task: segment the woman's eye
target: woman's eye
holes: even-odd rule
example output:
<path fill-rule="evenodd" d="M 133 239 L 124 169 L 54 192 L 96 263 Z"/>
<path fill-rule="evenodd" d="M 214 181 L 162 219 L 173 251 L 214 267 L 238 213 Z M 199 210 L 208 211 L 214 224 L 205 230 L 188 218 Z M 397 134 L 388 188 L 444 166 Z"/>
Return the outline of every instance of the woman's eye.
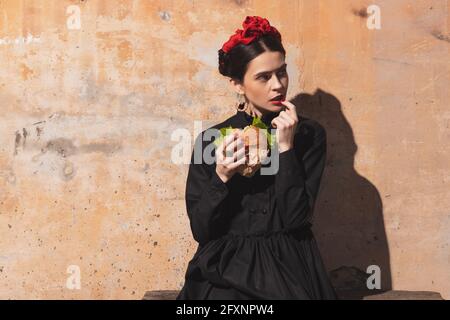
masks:
<path fill-rule="evenodd" d="M 285 77 L 287 75 L 287 71 L 286 70 L 282 70 L 278 72 L 278 76 L 281 77 Z M 271 76 L 272 75 L 263 75 L 265 76 L 261 76 L 257 79 L 260 79 L 266 81 L 270 80 Z"/>

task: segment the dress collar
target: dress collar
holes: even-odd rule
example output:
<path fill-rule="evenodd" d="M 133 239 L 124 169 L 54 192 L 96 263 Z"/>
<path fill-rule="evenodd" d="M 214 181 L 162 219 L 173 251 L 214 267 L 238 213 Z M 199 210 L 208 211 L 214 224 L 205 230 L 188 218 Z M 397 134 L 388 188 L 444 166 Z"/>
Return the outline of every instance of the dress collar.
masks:
<path fill-rule="evenodd" d="M 252 124 L 254 117 L 244 111 L 237 111 L 236 115 L 240 121 L 241 121 L 246 125 L 244 126 Z M 268 126 L 266 127 L 273 128 L 271 122 L 275 117 L 279 115 L 279 112 L 271 112 L 267 114 L 266 114 L 261 117 L 262 122 Z"/>

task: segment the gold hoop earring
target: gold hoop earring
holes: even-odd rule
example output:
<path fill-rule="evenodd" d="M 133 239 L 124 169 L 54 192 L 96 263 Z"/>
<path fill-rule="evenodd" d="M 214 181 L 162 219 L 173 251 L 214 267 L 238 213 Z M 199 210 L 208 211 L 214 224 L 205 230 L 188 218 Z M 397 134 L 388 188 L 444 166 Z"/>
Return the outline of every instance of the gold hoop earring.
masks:
<path fill-rule="evenodd" d="M 241 112 L 247 110 L 248 106 L 248 104 L 245 100 L 245 96 L 242 94 L 237 94 L 238 103 L 237 101 L 236 105 L 236 109 Z"/>

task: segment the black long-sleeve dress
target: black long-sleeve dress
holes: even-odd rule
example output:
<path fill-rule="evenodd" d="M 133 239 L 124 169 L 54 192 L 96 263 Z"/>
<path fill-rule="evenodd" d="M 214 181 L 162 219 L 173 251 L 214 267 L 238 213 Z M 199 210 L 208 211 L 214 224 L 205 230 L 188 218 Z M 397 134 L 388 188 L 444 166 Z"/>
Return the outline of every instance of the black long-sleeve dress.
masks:
<path fill-rule="evenodd" d="M 220 179 L 215 170 L 216 163 L 194 164 L 194 149 L 189 167 L 185 192 L 187 212 L 193 236 L 199 245 L 195 254 L 188 264 L 184 285 L 176 300 L 202 299 L 337 299 L 336 294 L 329 280 L 321 258 L 320 253 L 311 229 L 311 220 L 314 206 L 326 160 L 326 131 L 317 121 L 300 117 L 294 140 L 294 148 L 280 153 L 278 173 L 271 175 L 260 174 L 261 168 L 250 178 L 244 177 L 237 173 L 225 183 Z M 223 127 L 243 128 L 252 123 L 253 116 L 238 110 L 235 115 L 210 128 L 219 129 Z M 213 141 L 203 141 L 202 136 L 205 131 L 196 138 L 195 144 L 202 150 Z M 271 113 L 261 119 L 272 129 L 270 122 L 279 113 Z M 211 154 L 215 157 L 213 148 Z"/>

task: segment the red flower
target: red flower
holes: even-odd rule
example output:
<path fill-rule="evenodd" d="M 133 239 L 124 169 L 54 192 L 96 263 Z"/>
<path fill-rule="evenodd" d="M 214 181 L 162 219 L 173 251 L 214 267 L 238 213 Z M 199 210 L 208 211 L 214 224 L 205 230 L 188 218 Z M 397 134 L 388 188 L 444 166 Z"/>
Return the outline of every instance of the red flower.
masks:
<path fill-rule="evenodd" d="M 243 23 L 243 30 L 237 29 L 234 34 L 230 37 L 228 41 L 224 43 L 222 49 L 224 52 L 228 52 L 235 46 L 239 44 L 243 44 L 247 45 L 256 39 L 265 34 L 270 34 L 278 38 L 281 42 L 281 35 L 275 27 L 272 27 L 267 19 L 257 16 L 247 16 Z"/>

